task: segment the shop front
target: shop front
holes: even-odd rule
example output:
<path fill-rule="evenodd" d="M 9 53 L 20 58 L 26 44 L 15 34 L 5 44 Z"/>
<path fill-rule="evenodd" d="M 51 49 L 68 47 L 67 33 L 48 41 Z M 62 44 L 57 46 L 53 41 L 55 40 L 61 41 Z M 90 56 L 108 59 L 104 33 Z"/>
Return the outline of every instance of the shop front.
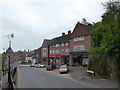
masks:
<path fill-rule="evenodd" d="M 61 56 L 59 55 L 52 55 L 48 58 L 50 59 L 50 64 L 61 65 L 62 60 L 61 62 Z"/>
<path fill-rule="evenodd" d="M 73 66 L 83 66 L 83 64 L 88 64 L 88 53 L 86 52 L 70 52 L 72 62 L 71 60 L 71 62 Z"/>

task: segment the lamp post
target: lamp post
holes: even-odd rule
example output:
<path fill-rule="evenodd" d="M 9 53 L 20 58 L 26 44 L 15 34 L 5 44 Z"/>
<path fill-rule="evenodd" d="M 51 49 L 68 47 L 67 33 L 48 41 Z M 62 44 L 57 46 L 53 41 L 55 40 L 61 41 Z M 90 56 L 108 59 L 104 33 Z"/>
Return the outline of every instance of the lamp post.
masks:
<path fill-rule="evenodd" d="M 9 60 L 8 64 L 9 68 L 8 73 L 8 81 L 10 84 L 11 79 L 10 78 L 10 70 L 11 72 L 10 64 L 10 60 L 13 55 L 13 51 L 11 47 L 11 38 L 13 38 L 14 37 L 13 32 L 12 34 L 8 34 L 7 37 L 9 40 L 9 47 L 6 52 L 7 56 Z"/>

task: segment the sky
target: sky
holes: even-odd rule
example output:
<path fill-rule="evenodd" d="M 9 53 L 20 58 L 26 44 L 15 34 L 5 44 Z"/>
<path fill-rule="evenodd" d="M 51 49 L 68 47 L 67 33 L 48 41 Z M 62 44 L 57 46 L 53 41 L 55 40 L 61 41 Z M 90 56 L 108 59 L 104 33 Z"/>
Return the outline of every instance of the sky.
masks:
<path fill-rule="evenodd" d="M 7 35 L 12 33 L 14 34 L 14 38 L 11 39 L 12 43 L 12 48 L 14 51 L 23 50 L 29 50 L 27 49 L 33 50 L 38 48 L 41 46 L 44 39 L 51 39 L 62 35 L 62 32 L 65 32 L 67 35 L 67 31 L 69 30 L 73 31 L 73 30 L 75 26 L 78 21 L 81 22 L 82 20 L 82 18 L 86 18 L 87 21 L 91 23 L 100 21 L 101 19 L 102 14 L 106 11 L 105 10 L 102 4 L 100 4 L 109 0 L 1 0 L 0 3 L 0 53 L 4 52 L 8 47 L 9 43 L 9 41 L 7 37 Z"/>

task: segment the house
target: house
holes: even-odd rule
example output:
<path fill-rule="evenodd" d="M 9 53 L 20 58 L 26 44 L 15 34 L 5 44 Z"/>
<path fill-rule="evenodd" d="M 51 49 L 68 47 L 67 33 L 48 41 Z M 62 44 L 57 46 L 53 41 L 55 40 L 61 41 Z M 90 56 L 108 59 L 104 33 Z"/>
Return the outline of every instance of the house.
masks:
<path fill-rule="evenodd" d="M 37 49 L 38 59 L 38 63 L 42 63 L 41 52 L 41 47 Z"/>
<path fill-rule="evenodd" d="M 28 49 L 28 52 L 26 52 L 25 62 L 28 63 L 34 62 L 32 61 L 33 59 L 32 60 L 33 55 L 32 57 L 33 51 L 29 51 Z"/>
<path fill-rule="evenodd" d="M 92 25 L 84 25 L 78 22 L 75 27 L 71 35 L 70 44 L 70 54 L 71 64 L 75 64 L 79 65 L 88 64 L 88 52 L 91 47 L 91 30 L 94 29 L 90 26 Z"/>
<path fill-rule="evenodd" d="M 48 64 L 48 60 L 49 56 L 48 58 L 49 54 L 48 51 L 49 53 L 48 49 L 49 51 L 48 47 L 49 49 L 49 44 L 51 40 L 46 39 L 45 38 L 41 47 L 41 63 L 44 64 Z"/>

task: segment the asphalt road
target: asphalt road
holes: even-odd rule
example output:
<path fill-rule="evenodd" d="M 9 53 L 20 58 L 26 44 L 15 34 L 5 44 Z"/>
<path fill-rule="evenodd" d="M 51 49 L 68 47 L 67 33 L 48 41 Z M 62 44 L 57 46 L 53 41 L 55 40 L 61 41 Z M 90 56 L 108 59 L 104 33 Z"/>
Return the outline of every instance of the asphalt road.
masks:
<path fill-rule="evenodd" d="M 48 72 L 36 69 L 31 67 L 25 66 L 19 66 L 18 69 L 18 75 L 17 84 L 17 88 L 96 88 L 96 87 L 86 84 L 83 83 L 78 81 L 62 77 L 58 76 Z"/>

